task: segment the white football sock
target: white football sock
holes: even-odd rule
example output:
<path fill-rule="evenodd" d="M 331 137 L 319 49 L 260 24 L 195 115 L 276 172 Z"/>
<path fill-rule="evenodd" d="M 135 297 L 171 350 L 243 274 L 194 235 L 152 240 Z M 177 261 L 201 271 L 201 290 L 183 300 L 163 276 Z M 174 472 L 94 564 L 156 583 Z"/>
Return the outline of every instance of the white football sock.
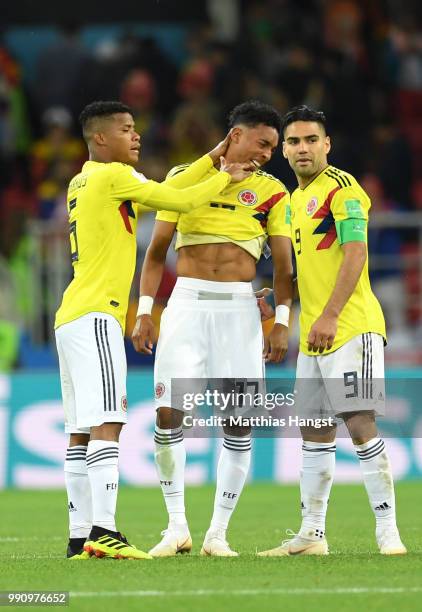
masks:
<path fill-rule="evenodd" d="M 365 486 L 371 506 L 375 515 L 377 528 L 382 527 L 396 526 L 395 499 L 393 478 L 390 464 L 383 440 L 378 438 L 373 439 L 361 445 L 355 445 L 356 452 L 359 459 Z"/>
<path fill-rule="evenodd" d="M 92 515 L 91 490 L 87 472 L 86 460 L 87 446 L 81 445 L 77 445 L 68 448 L 64 465 L 65 482 L 68 500 L 69 522 L 69 538 L 85 538 L 89 535 L 92 524 Z"/>
<path fill-rule="evenodd" d="M 303 537 L 322 538 L 325 534 L 325 522 L 328 502 L 334 475 L 336 446 L 334 442 L 324 443 L 307 441 L 303 441 L 302 449 L 303 461 L 300 477 L 301 504 L 302 510 L 302 522 L 300 533 Z"/>
<path fill-rule="evenodd" d="M 210 530 L 226 530 L 230 519 L 244 486 L 248 474 L 251 457 L 251 436 L 240 437 L 225 435 L 223 444 L 217 468 L 216 490 L 213 515 L 211 521 Z"/>
<path fill-rule="evenodd" d="M 92 502 L 92 524 L 112 531 L 116 531 L 115 517 L 117 500 L 119 475 L 118 468 L 119 442 L 100 440 L 93 440 L 88 443 L 87 460 L 88 475 L 91 488 Z"/>
<path fill-rule="evenodd" d="M 187 525 L 184 500 L 186 451 L 184 441 L 182 427 L 174 429 L 163 429 L 156 426 L 154 438 L 155 444 L 155 462 L 165 502 L 169 517 L 169 527 L 182 527 Z"/>

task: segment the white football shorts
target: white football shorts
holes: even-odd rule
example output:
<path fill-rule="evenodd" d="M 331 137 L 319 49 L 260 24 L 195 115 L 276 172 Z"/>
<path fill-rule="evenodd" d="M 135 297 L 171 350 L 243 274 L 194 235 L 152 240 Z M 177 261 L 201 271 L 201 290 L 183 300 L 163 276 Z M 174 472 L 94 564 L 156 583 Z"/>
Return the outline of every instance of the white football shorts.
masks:
<path fill-rule="evenodd" d="M 97 426 L 107 422 L 127 423 L 126 381 L 127 369 L 126 357 L 121 326 L 113 316 L 104 313 L 92 312 L 60 326 L 55 332 L 59 361 L 62 394 L 65 417 L 65 433 L 89 433 L 90 427 Z"/>
<path fill-rule="evenodd" d="M 258 383 L 260 388 L 265 375 L 263 356 L 263 338 L 260 314 L 251 283 L 243 282 L 217 282 L 181 277 L 177 281 L 167 306 L 162 315 L 154 367 L 155 399 L 156 407 L 172 407 L 179 410 L 187 410 L 178 399 L 174 405 L 175 396 L 179 397 L 178 393 L 171 394 L 172 379 L 189 379 L 184 388 L 194 393 L 202 393 L 209 379 L 246 379 L 245 385 L 251 383 L 251 388 L 244 387 L 242 391 L 257 392 Z"/>
<path fill-rule="evenodd" d="M 335 416 L 344 413 L 358 411 L 372 411 L 379 416 L 385 414 L 384 344 L 384 338 L 379 334 L 368 332 L 354 337 L 335 351 L 326 355 L 320 355 L 310 356 L 300 352 L 298 356 L 296 375 L 296 407 L 299 414 L 310 418 Z"/>

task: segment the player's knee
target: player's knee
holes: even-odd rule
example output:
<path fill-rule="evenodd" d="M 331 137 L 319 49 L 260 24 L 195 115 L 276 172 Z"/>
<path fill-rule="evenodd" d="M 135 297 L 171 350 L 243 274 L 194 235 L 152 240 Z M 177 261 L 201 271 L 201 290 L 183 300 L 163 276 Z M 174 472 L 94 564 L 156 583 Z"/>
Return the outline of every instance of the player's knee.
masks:
<path fill-rule="evenodd" d="M 69 437 L 69 447 L 81 445 L 82 446 L 87 446 L 90 437 L 89 434 L 76 433 L 72 433 Z"/>
<path fill-rule="evenodd" d="M 99 426 L 91 427 L 90 439 L 93 440 L 119 441 L 119 438 L 122 427 L 122 423 L 104 423 Z"/>
<path fill-rule="evenodd" d="M 377 436 L 377 428 L 373 411 L 361 411 L 363 412 L 347 413 L 342 415 L 351 437 L 354 444 L 363 444 Z"/>
<path fill-rule="evenodd" d="M 177 428 L 181 426 L 183 422 L 183 412 L 169 407 L 161 407 L 157 409 L 156 425 L 162 429 L 173 429 Z"/>
<path fill-rule="evenodd" d="M 247 436 L 251 434 L 251 427 L 249 426 L 245 427 L 241 426 L 234 426 L 224 425 L 223 428 L 225 434 L 236 437 L 243 437 Z"/>
<path fill-rule="evenodd" d="M 300 427 L 301 431 L 302 439 L 305 441 L 323 443 L 327 443 L 334 442 L 336 437 L 336 425 L 330 427 L 330 426 L 318 428 L 312 427 Z"/>

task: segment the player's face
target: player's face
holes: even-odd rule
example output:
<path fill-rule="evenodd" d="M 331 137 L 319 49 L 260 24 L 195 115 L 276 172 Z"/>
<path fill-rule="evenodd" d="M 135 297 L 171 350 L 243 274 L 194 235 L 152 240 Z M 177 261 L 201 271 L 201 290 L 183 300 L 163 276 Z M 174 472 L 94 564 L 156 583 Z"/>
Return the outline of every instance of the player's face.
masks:
<path fill-rule="evenodd" d="M 283 155 L 288 161 L 296 176 L 304 178 L 311 177 L 319 173 L 327 164 L 327 155 L 330 149 L 330 139 L 326 134 L 322 125 L 316 122 L 300 121 L 296 121 L 287 126 L 285 130 L 283 145 Z"/>
<path fill-rule="evenodd" d="M 112 121 L 107 122 L 107 127 L 105 133 L 106 143 L 113 161 L 119 162 L 135 166 L 139 159 L 140 145 L 140 137 L 135 130 L 135 125 L 132 116 L 128 113 L 116 113 L 113 117 Z"/>
<path fill-rule="evenodd" d="M 279 136 L 277 130 L 272 127 L 261 124 L 254 127 L 242 126 L 238 126 L 233 129 L 231 139 L 231 146 L 233 157 L 238 162 L 256 162 L 261 166 L 268 162 L 271 158 L 279 142 Z"/>

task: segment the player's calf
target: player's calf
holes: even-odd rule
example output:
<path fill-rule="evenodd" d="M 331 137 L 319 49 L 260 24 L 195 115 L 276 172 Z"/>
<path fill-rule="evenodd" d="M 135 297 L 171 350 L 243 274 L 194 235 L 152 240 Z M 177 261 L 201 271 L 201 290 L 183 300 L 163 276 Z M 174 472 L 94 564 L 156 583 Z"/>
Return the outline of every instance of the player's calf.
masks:
<path fill-rule="evenodd" d="M 407 553 L 406 549 L 401 541 L 396 522 L 396 510 L 394 484 L 391 466 L 384 441 L 377 436 L 377 430 L 374 411 L 362 411 L 343 415 L 344 419 L 354 443 L 369 501 L 375 516 L 376 524 L 376 538 L 381 554 L 393 555 Z"/>
<path fill-rule="evenodd" d="M 186 453 L 182 426 L 183 412 L 167 407 L 162 407 L 157 410 L 157 421 L 154 434 L 155 450 L 155 461 L 162 491 L 168 514 L 168 529 L 163 532 L 164 539 L 153 548 L 151 553 L 155 556 L 172 556 L 180 552 L 190 550 L 192 545 L 186 519 L 184 497 L 184 476 L 186 460 Z"/>

